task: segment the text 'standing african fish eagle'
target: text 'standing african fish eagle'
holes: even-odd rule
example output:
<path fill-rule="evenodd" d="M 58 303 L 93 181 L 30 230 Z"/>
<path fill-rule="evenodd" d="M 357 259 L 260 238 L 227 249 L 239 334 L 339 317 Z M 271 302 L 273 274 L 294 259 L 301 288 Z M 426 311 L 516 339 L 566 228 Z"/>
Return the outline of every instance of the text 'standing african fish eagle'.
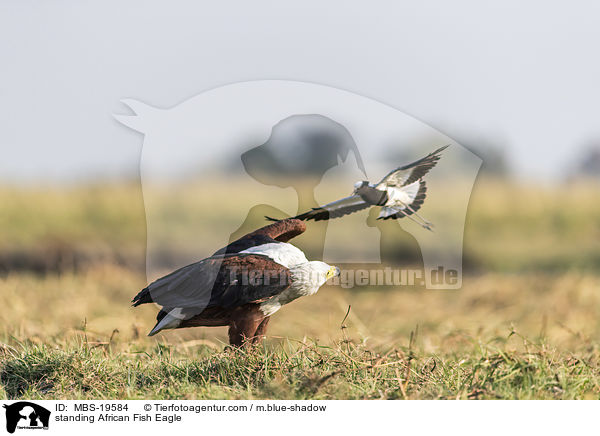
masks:
<path fill-rule="evenodd" d="M 377 219 L 395 219 L 408 217 L 426 229 L 432 230 L 432 224 L 417 214 L 426 197 L 427 186 L 423 178 L 429 170 L 433 168 L 439 160 L 441 152 L 449 146 L 447 145 L 410 164 L 395 169 L 389 173 L 377 184 L 372 184 L 367 181 L 360 181 L 355 184 L 353 194 L 348 197 L 327 204 L 296 216 L 293 218 L 303 220 L 313 220 L 317 221 L 340 217 L 373 206 L 381 206 L 381 210 Z M 275 221 L 272 217 L 265 218 Z"/>
<path fill-rule="evenodd" d="M 154 302 L 163 306 L 157 316 L 157 323 L 148 335 L 151 336 L 165 329 L 202 326 L 229 326 L 229 336 L 230 344 L 238 346 L 243 344 L 260 342 L 264 336 L 270 316 L 286 304 L 302 296 L 314 294 L 330 278 L 339 274 L 339 269 L 319 261 L 308 261 L 303 251 L 286 242 L 305 231 L 305 223 L 296 219 L 285 219 L 257 230 L 233 242 L 210 257 L 184 267 L 156 280 L 138 293 L 132 301 L 133 306 Z"/>

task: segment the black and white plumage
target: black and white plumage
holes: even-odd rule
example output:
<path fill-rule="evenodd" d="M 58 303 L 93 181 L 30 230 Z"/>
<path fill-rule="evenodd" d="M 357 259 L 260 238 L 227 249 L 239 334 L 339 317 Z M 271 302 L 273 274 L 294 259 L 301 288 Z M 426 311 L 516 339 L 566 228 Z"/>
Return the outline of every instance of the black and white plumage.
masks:
<path fill-rule="evenodd" d="M 396 219 L 408 217 L 428 230 L 432 230 L 432 224 L 420 217 L 417 213 L 426 198 L 427 186 L 423 178 L 439 161 L 441 152 L 449 146 L 445 145 L 424 157 L 412 163 L 395 169 L 389 173 L 377 184 L 372 184 L 367 181 L 360 181 L 355 184 L 353 194 L 348 197 L 327 204 L 296 216 L 294 218 L 302 220 L 313 220 L 317 221 L 340 217 L 373 206 L 380 206 L 381 210 L 378 219 Z"/>
<path fill-rule="evenodd" d="M 162 306 L 155 327 L 150 331 L 149 337 L 165 329 L 201 326 L 229 326 L 229 338 L 232 345 L 259 342 L 264 335 L 270 316 L 286 304 L 302 296 L 314 294 L 330 278 L 340 273 L 339 269 L 322 262 L 308 260 L 302 251 L 286 242 L 305 231 L 306 225 L 300 220 L 286 219 L 264 227 L 242 237 L 207 258 L 179 269 L 153 282 L 137 294 L 132 301 L 133 306 L 154 302 Z"/>

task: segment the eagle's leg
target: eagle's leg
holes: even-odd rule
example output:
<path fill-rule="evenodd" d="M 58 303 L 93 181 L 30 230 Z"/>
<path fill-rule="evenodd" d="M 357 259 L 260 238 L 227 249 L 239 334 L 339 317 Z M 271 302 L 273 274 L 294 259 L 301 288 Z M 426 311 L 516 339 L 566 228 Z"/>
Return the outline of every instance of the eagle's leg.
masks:
<path fill-rule="evenodd" d="M 266 318 L 259 310 L 251 310 L 253 309 L 244 311 L 237 316 L 233 317 L 229 326 L 229 340 L 231 345 L 236 346 L 240 346 L 249 345 L 255 342 L 255 337 L 260 326 Z"/>
<path fill-rule="evenodd" d="M 230 324 L 228 333 L 229 337 L 229 343 L 233 346 L 240 347 L 246 344 L 246 339 L 253 334 L 249 333 L 250 329 L 246 324 L 239 320 L 235 320 Z"/>
<path fill-rule="evenodd" d="M 266 316 L 259 325 L 252 339 L 252 343 L 255 344 L 259 344 L 264 339 L 269 321 L 270 320 L 270 316 Z"/>

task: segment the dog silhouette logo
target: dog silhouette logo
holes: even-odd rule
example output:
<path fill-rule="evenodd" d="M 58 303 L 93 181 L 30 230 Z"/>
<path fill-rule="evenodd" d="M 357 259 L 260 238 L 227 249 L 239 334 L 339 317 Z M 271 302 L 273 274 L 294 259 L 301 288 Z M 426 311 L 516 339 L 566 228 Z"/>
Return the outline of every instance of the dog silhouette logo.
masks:
<path fill-rule="evenodd" d="M 9 433 L 14 433 L 16 429 L 48 429 L 50 416 L 51 412 L 43 407 L 31 402 L 22 401 L 8 405 L 4 405 L 6 416 L 6 428 Z"/>
<path fill-rule="evenodd" d="M 276 79 L 233 83 L 205 91 L 169 108 L 161 108 L 128 98 L 120 100 L 132 113 L 114 115 L 115 120 L 144 135 L 140 161 L 140 174 L 146 220 L 146 273 L 149 282 L 157 278 L 167 269 L 177 269 L 212 255 L 211 246 L 223 246 L 267 223 L 265 216 L 278 219 L 299 214 L 348 196 L 356 181 L 378 180 L 393 169 L 422 157 L 443 145 L 451 144 L 427 181 L 426 217 L 436 226 L 435 234 L 408 220 L 379 220 L 369 215 L 372 208 L 364 208 L 337 220 L 312 221 L 305 235 L 296 241 L 309 257 L 355 270 L 366 265 L 370 270 L 387 267 L 400 271 L 410 265 L 421 272 L 428 289 L 461 289 L 463 236 L 471 190 L 481 165 L 481 159 L 440 131 L 393 107 L 364 96 L 328 86 Z M 440 271 L 453 273 L 446 280 L 437 280 Z"/>

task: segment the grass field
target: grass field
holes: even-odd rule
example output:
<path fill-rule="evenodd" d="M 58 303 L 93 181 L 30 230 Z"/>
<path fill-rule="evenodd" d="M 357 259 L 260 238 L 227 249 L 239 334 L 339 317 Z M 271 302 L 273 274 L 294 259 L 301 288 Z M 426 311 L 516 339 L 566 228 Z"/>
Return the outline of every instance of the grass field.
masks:
<path fill-rule="evenodd" d="M 431 291 L 410 287 L 396 289 L 323 287 L 316 296 L 299 299 L 274 315 L 265 343 L 256 349 L 233 350 L 226 346 L 225 328 L 206 328 L 171 331 L 149 339 L 145 335 L 152 326 L 156 310 L 152 307 L 131 308 L 128 301 L 147 282 L 142 268 L 145 242 L 144 208 L 137 184 L 63 189 L 0 188 L 0 222 L 4 236 L 0 242 L 0 305 L 5 308 L 0 315 L 0 398 L 188 398 L 211 399 L 278 398 L 353 399 L 467 399 L 600 398 L 600 206 L 597 201 L 600 187 L 583 183 L 564 188 L 558 204 L 554 188 L 511 186 L 495 182 L 480 183 L 472 195 L 465 237 L 465 255 L 472 266 L 466 272 L 460 291 Z M 230 227 L 236 223 L 214 216 L 213 226 Z M 218 249 L 218 241 L 208 241 L 210 249 Z"/>

